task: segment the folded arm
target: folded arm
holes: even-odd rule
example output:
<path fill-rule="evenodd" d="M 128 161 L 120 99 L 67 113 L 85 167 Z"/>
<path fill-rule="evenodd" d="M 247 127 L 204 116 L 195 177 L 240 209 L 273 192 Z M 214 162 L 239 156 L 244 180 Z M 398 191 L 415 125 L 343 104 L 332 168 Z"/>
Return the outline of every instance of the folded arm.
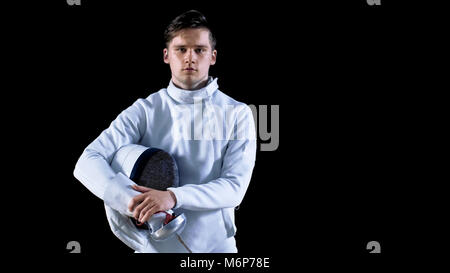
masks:
<path fill-rule="evenodd" d="M 189 184 L 176 188 L 168 188 L 175 194 L 177 202 L 175 208 L 182 208 L 190 210 L 206 210 L 222 208 L 236 207 L 241 203 L 249 184 L 254 166 L 256 155 L 256 143 L 254 119 L 251 111 L 249 107 L 245 107 L 238 116 L 235 126 L 235 130 L 234 139 L 229 140 L 223 159 L 223 163 L 220 177 L 204 184 Z"/>
<path fill-rule="evenodd" d="M 145 120 L 144 111 L 138 100 L 131 106 L 125 110 L 113 121 L 109 127 L 105 130 L 91 143 L 86 147 L 75 166 L 74 175 L 80 182 L 94 194 L 101 199 L 108 205 L 124 214 L 130 214 L 127 208 L 129 202 L 135 195 L 140 193 L 130 188 L 135 183 L 121 173 L 115 173 L 110 165 L 116 151 L 121 147 L 125 145 L 138 142 L 145 129 Z"/>

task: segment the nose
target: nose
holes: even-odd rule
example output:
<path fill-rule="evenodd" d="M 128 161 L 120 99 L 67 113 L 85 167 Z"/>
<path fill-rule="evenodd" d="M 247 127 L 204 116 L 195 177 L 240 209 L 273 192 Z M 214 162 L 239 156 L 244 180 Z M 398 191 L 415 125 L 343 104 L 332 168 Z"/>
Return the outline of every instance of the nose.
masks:
<path fill-rule="evenodd" d="M 192 63 L 196 63 L 197 56 L 196 55 L 195 51 L 192 49 L 188 49 L 185 55 L 185 63 L 188 64 Z"/>

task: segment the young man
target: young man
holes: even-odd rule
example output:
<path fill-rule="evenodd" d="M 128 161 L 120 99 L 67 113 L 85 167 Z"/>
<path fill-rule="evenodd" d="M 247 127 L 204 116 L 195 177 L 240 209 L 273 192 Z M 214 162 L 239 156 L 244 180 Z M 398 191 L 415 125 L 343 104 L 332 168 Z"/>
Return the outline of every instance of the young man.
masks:
<path fill-rule="evenodd" d="M 219 91 L 217 81 L 209 76 L 209 67 L 216 63 L 215 39 L 204 16 L 197 11 L 189 11 L 174 19 L 165 31 L 166 47 L 163 51 L 164 62 L 170 65 L 172 77 L 168 87 L 150 95 L 145 99 L 139 99 L 132 105 L 121 113 L 83 152 L 75 167 L 74 174 L 87 188 L 106 203 L 105 194 L 118 183 L 130 183 L 129 178 L 112 170 L 110 164 L 115 152 L 125 145 L 134 144 L 163 149 L 174 157 L 178 165 L 180 187 L 161 191 L 135 185 L 136 195 L 126 204 L 118 202 L 110 205 L 120 211 L 129 211 L 139 222 L 145 222 L 156 212 L 172 209 L 177 214 L 184 213 L 186 217 L 186 225 L 180 236 L 191 252 L 237 252 L 235 239 L 234 208 L 240 204 L 248 187 L 255 161 L 256 151 L 255 124 L 250 108 Z M 166 246 L 163 251 L 176 252 L 181 248 Z M 137 251 L 160 251 L 153 247 Z"/>

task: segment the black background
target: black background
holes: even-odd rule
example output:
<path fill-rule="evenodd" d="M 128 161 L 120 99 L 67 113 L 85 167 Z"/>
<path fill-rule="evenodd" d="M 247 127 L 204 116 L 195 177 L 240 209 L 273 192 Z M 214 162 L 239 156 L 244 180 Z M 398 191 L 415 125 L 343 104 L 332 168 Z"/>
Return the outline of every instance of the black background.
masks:
<path fill-rule="evenodd" d="M 439 152 L 438 139 L 442 125 L 435 124 L 442 108 L 433 104 L 441 102 L 437 81 L 445 72 L 429 61 L 440 61 L 441 40 L 439 7 L 403 1 L 382 1 L 382 6 L 370 6 L 364 1 L 278 1 L 274 2 L 212 1 L 149 3 L 152 1 L 81 1 L 81 6 L 70 6 L 64 1 L 23 3 L 1 12 L 15 14 L 4 21 L 8 37 L 5 52 L 10 61 L 6 78 L 12 81 L 9 94 L 18 97 L 7 101 L 13 110 L 8 112 L 9 136 L 37 160 L 31 160 L 22 153 L 13 161 L 35 166 L 28 171 L 10 169 L 20 187 L 10 184 L 24 199 L 25 214 L 16 212 L 20 222 L 33 223 L 22 225 L 25 233 L 40 234 L 25 237 L 25 243 L 16 244 L 21 250 L 25 244 L 32 255 L 62 255 L 69 264 L 75 261 L 68 257 L 67 242 L 80 241 L 83 256 L 104 257 L 133 253 L 110 233 L 102 203 L 72 176 L 73 169 L 84 148 L 123 110 L 136 100 L 167 86 L 171 72 L 162 59 L 164 28 L 174 17 L 189 9 L 198 9 L 206 15 L 217 37 L 218 59 L 209 74 L 219 78 L 219 89 L 237 100 L 254 105 L 280 105 L 280 143 L 277 150 L 269 152 L 258 151 L 256 165 L 251 183 L 240 209 L 236 212 L 237 242 L 241 256 L 272 257 L 274 268 L 297 266 L 303 257 L 337 257 L 373 261 L 417 253 L 434 253 L 440 238 L 437 234 L 442 199 L 438 195 L 441 180 L 436 172 L 444 165 L 431 153 Z M 366 243 L 373 240 L 381 242 L 382 254 L 375 257 L 366 250 Z M 158 265 L 162 255 L 151 260 Z"/>

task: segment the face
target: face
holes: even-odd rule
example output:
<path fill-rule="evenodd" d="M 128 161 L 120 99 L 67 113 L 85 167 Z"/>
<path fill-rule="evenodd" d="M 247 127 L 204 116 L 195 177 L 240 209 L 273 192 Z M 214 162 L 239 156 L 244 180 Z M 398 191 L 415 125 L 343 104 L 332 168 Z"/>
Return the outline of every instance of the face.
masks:
<path fill-rule="evenodd" d="M 164 48 L 164 62 L 170 65 L 173 83 L 180 88 L 188 90 L 194 90 L 199 89 L 205 86 L 208 79 L 209 67 L 215 64 L 217 52 L 216 50 L 212 50 L 209 37 L 209 30 L 203 28 L 191 29 L 192 28 L 180 30 L 177 34 L 170 42 L 168 48 Z"/>

